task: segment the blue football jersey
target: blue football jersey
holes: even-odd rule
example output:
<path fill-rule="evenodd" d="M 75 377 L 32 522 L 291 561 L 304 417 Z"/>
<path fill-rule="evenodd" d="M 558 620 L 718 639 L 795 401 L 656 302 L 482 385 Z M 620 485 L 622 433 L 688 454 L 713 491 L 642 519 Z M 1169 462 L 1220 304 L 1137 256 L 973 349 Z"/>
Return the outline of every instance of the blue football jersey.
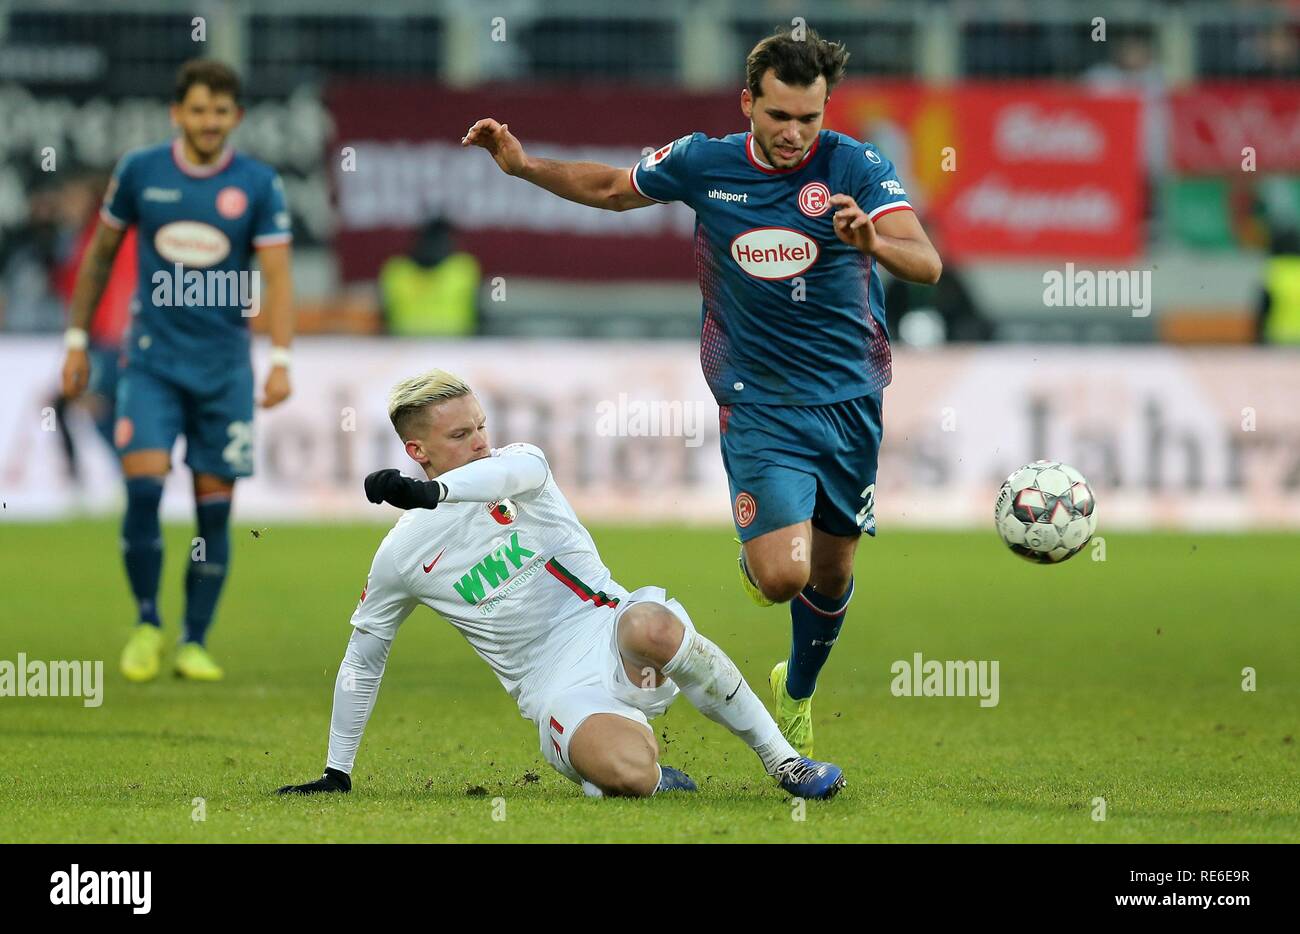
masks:
<path fill-rule="evenodd" d="M 281 180 L 270 166 L 230 150 L 209 167 L 187 163 L 179 140 L 134 151 L 120 159 L 99 215 L 105 223 L 119 229 L 135 224 L 138 229 L 138 284 L 126 346 L 128 365 L 139 365 L 185 384 L 198 385 L 237 366 L 249 366 L 248 304 L 254 295 L 250 269 L 254 248 L 290 241 L 290 221 Z"/>
<path fill-rule="evenodd" d="M 753 402 L 792 405 L 825 405 L 870 394 L 889 384 L 892 375 L 882 285 L 873 259 L 839 240 L 833 229 L 832 194 L 849 194 L 873 220 L 910 206 L 892 163 L 874 148 L 835 131 L 822 130 L 800 164 L 784 171 L 766 164 L 748 132 L 711 139 L 701 132 L 687 135 L 640 160 L 631 170 L 631 183 L 641 195 L 662 202 L 681 201 L 696 211 L 695 256 L 702 297 L 701 364 L 707 381 L 719 405 Z"/>

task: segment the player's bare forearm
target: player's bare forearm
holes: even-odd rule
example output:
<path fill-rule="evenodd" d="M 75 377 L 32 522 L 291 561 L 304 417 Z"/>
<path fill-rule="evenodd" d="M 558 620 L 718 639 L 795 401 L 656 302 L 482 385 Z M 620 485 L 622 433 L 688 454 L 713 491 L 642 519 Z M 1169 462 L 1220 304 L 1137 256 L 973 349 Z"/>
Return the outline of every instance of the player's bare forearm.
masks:
<path fill-rule="evenodd" d="M 896 277 L 919 284 L 933 284 L 938 282 L 942 271 L 942 262 L 937 252 L 929 242 L 888 236 L 877 233 L 873 255 L 881 265 Z"/>
<path fill-rule="evenodd" d="M 62 395 L 68 399 L 75 399 L 87 388 L 89 377 L 89 361 L 86 349 L 88 339 L 86 331 L 111 275 L 115 257 L 124 237 L 124 231 L 107 225 L 101 220 L 97 225 L 91 243 L 85 252 L 75 281 L 73 295 L 70 303 L 66 351 L 61 377 Z"/>
<path fill-rule="evenodd" d="M 288 244 L 278 244 L 261 248 L 257 251 L 262 273 L 263 290 L 261 310 L 267 315 L 268 329 L 272 341 L 271 364 L 263 389 L 261 405 L 264 409 L 274 407 L 289 397 L 291 390 L 288 368 L 288 348 L 292 340 L 294 328 L 294 317 L 292 299 L 292 279 L 290 267 L 290 248 Z"/>
<path fill-rule="evenodd" d="M 116 254 L 124 237 L 125 231 L 114 228 L 100 221 L 97 225 L 91 244 L 87 249 L 77 273 L 69 311 L 69 327 L 83 330 L 87 328 L 110 277 Z"/>
<path fill-rule="evenodd" d="M 510 133 L 508 125 L 490 117 L 475 121 L 461 141 L 462 146 L 477 146 L 488 151 L 502 171 L 509 175 L 526 180 L 565 199 L 596 208 L 619 211 L 646 206 L 655 202 L 638 194 L 632 186 L 628 170 L 591 162 L 569 162 L 528 157 L 518 139 Z"/>
<path fill-rule="evenodd" d="M 831 196 L 830 203 L 837 208 L 833 218 L 834 230 L 840 240 L 874 258 L 892 274 L 907 281 L 923 284 L 937 284 L 942 272 L 942 261 L 912 210 L 899 210 L 883 214 L 874 222 L 851 196 L 840 193 Z"/>
<path fill-rule="evenodd" d="M 591 162 L 568 162 L 555 160 L 527 158 L 519 177 L 570 201 L 606 210 L 622 211 L 654 203 L 634 192 L 628 180 L 629 170 Z"/>
<path fill-rule="evenodd" d="M 291 250 L 287 244 L 259 248 L 257 252 L 263 280 L 262 310 L 267 314 L 268 330 L 273 346 L 287 348 L 292 342 L 294 331 L 294 314 L 292 296 Z"/>

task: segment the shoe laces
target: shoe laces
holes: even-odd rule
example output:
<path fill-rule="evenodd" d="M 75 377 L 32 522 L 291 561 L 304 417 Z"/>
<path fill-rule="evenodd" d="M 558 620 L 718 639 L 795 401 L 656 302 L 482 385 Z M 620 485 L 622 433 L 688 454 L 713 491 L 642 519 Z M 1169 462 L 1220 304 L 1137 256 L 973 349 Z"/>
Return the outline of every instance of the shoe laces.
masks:
<path fill-rule="evenodd" d="M 791 782 L 798 784 L 808 781 L 819 775 L 822 765 L 811 760 L 800 758 L 790 759 L 778 766 L 777 772 L 779 776 Z"/>

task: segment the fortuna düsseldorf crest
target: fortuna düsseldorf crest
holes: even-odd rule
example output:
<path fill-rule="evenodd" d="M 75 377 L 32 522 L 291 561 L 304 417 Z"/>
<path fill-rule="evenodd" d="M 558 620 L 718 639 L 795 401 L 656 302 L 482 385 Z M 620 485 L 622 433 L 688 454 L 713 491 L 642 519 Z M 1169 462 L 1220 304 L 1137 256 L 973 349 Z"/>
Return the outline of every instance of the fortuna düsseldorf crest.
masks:
<path fill-rule="evenodd" d="M 750 493 L 743 491 L 737 495 L 734 505 L 735 523 L 742 528 L 749 526 L 755 517 L 756 513 L 756 502 Z"/>
<path fill-rule="evenodd" d="M 799 209 L 808 217 L 819 217 L 830 209 L 830 194 L 828 187 L 820 182 L 810 182 L 800 190 L 798 198 Z"/>

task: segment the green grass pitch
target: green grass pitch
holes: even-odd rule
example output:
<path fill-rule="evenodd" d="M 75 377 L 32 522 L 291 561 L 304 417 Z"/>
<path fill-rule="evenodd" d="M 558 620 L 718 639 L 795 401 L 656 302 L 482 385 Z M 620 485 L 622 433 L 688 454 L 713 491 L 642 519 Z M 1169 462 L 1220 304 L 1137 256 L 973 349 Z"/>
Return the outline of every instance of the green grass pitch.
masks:
<path fill-rule="evenodd" d="M 237 525 L 232 574 L 209 645 L 229 673 L 221 685 L 182 684 L 168 675 L 147 686 L 129 685 L 116 670 L 131 614 L 113 521 L 0 526 L 0 659 L 104 659 L 103 706 L 87 709 L 75 698 L 0 698 L 0 841 L 73 841 L 1300 841 L 1300 653 L 1296 649 L 1300 539 L 1292 535 L 1107 535 L 1104 563 L 1086 551 L 1061 567 L 1035 567 L 1007 553 L 991 533 L 886 532 L 860 549 L 855 600 L 816 697 L 818 755 L 844 766 L 850 783 L 839 799 L 800 808 L 761 774 L 756 758 L 682 699 L 656 725 L 666 762 L 688 770 L 702 792 L 640 801 L 588 799 L 543 763 L 534 730 L 459 636 L 427 609 L 416 610 L 397 640 L 348 796 L 285 800 L 270 793 L 277 785 L 321 774 L 334 679 L 372 552 L 386 529 L 376 526 L 273 525 L 258 537 Z M 656 582 L 681 599 L 702 631 L 727 649 L 762 697 L 769 667 L 788 650 L 788 610 L 749 605 L 735 581 L 730 530 L 597 528 L 592 532 L 617 580 L 630 588 Z M 986 710 L 973 697 L 892 697 L 890 665 L 916 652 L 928 659 L 999 660 L 1000 704 Z M 190 530 L 168 527 L 163 610 L 170 642 L 177 636 L 181 570 Z M 1241 689 L 1246 666 L 1257 671 L 1257 690 Z M 1093 820 L 1095 798 L 1106 800 L 1106 820 Z"/>

